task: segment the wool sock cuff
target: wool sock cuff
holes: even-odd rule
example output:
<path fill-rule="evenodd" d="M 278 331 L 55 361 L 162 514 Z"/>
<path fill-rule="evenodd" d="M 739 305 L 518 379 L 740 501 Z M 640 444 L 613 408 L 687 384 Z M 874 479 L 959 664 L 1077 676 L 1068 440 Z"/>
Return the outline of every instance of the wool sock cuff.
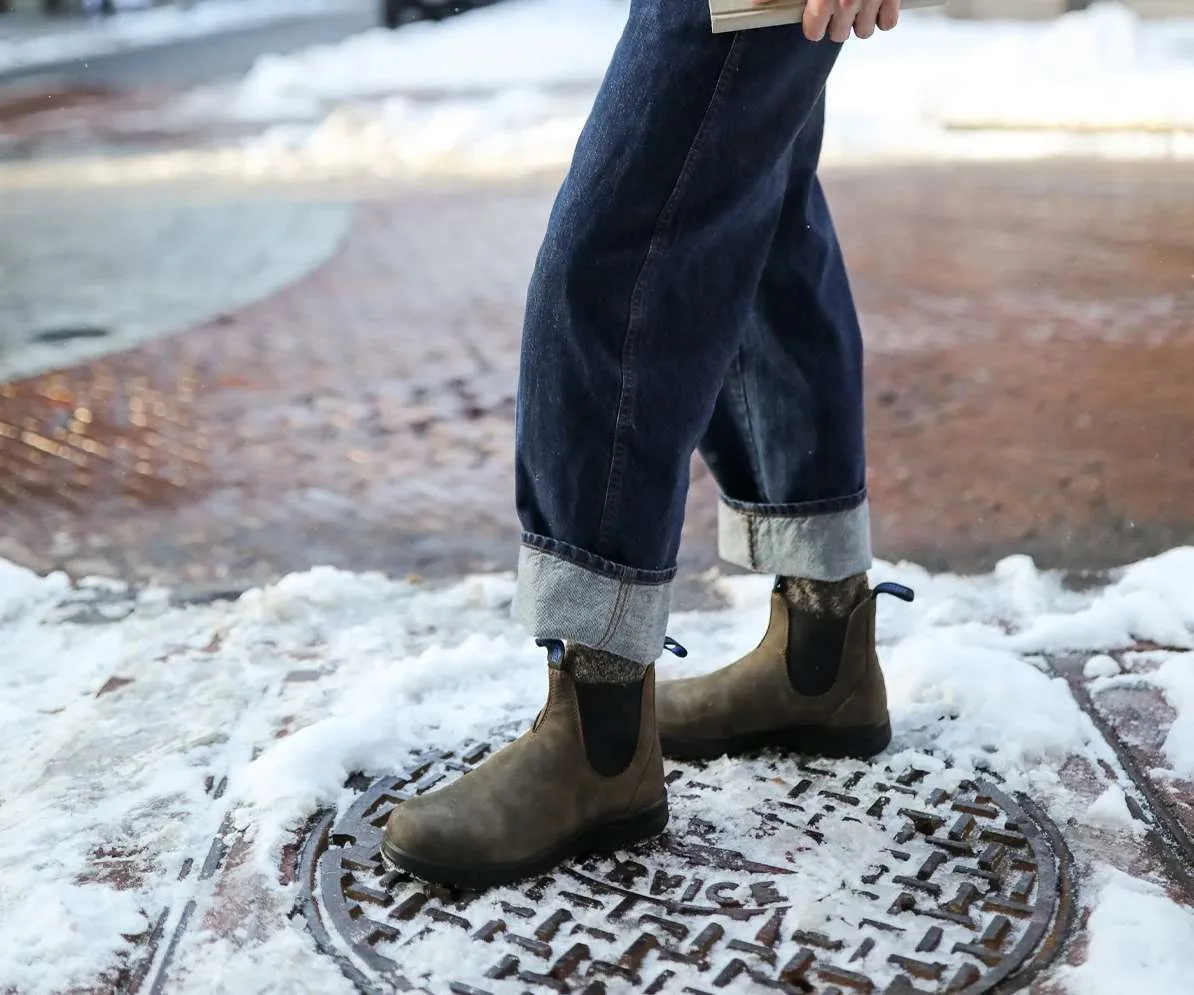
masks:
<path fill-rule="evenodd" d="M 814 615 L 846 619 L 870 593 L 869 581 L 866 573 L 860 573 L 844 580 L 831 582 L 790 577 L 779 577 L 776 587 L 790 609 Z"/>
<path fill-rule="evenodd" d="M 577 643 L 567 643 L 565 650 L 564 665 L 576 681 L 592 684 L 630 684 L 643 680 L 649 665 L 636 662 L 605 651 L 593 649 Z"/>

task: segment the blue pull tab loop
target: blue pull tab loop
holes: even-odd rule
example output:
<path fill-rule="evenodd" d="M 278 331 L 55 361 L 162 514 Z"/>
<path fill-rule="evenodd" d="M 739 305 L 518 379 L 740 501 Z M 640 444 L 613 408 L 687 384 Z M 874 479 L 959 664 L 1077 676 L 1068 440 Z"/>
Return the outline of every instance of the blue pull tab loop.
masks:
<path fill-rule="evenodd" d="M 688 650 L 671 637 L 665 637 L 664 644 L 664 648 L 679 658 L 685 658 L 688 654 Z"/>
<path fill-rule="evenodd" d="M 915 599 L 915 592 L 910 588 L 900 584 L 891 582 L 884 582 L 875 586 L 872 591 L 872 598 L 876 598 L 880 595 L 886 594 L 897 598 L 908 603 L 912 603 Z"/>
<path fill-rule="evenodd" d="M 548 652 L 548 659 L 547 663 L 550 668 L 559 669 L 563 664 L 565 653 L 565 645 L 563 641 L 555 639 L 536 638 L 535 643 L 538 647 L 545 648 Z"/>

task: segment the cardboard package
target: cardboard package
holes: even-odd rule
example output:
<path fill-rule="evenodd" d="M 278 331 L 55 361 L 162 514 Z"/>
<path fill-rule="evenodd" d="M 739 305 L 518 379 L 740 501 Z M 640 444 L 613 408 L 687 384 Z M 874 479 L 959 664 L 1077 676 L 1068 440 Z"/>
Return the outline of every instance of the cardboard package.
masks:
<path fill-rule="evenodd" d="M 713 33 L 719 33 L 796 23 L 802 20 L 806 4 L 804 0 L 771 0 L 766 4 L 755 5 L 749 0 L 709 0 Z M 912 9 L 944 5 L 945 0 L 902 0 L 902 9 Z"/>

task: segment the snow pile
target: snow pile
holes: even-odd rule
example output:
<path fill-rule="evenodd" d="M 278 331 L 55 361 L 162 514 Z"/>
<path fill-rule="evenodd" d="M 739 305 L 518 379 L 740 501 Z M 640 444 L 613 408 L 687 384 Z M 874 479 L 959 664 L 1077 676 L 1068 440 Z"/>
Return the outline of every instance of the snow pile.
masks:
<path fill-rule="evenodd" d="M 366 167 L 425 171 L 513 172 L 567 162 L 626 17 L 624 0 L 509 0 L 499 5 L 439 24 L 416 25 L 397 32 L 378 31 L 283 57 L 265 56 L 234 89 L 196 93 L 184 113 L 229 115 L 245 123 L 277 122 L 249 151 L 265 160 L 296 155 L 329 168 Z M 1075 152 L 1136 156 L 1194 154 L 1194 20 L 1142 21 L 1124 5 L 1102 3 L 1051 22 L 954 21 L 932 11 L 908 11 L 898 30 L 848 44 L 830 83 L 825 159 L 830 162 L 901 158 L 1013 158 Z"/>
<path fill-rule="evenodd" d="M 0 72 L 77 59 L 81 60 L 110 53 L 221 33 L 346 7 L 351 0 L 203 0 L 190 7 L 166 6 L 143 10 L 132 9 L 147 4 L 118 0 L 117 6 L 124 9 L 117 17 L 50 31 L 15 33 L 0 19 Z"/>
<path fill-rule="evenodd" d="M 294 55 L 261 57 L 235 90 L 232 111 L 245 119 L 269 121 L 284 117 L 316 115 L 330 103 L 407 93 L 435 97 L 464 97 L 479 93 L 577 87 L 588 89 L 603 75 L 624 23 L 627 5 L 624 0 L 506 0 L 502 4 L 447 21 L 415 23 L 395 32 L 379 28 L 331 45 L 316 46 Z"/>
<path fill-rule="evenodd" d="M 1059 973 L 1066 986 L 1077 995 L 1120 995 L 1124 992 L 1145 992 L 1178 995 L 1189 990 L 1194 946 L 1194 911 L 1176 905 L 1159 886 L 1107 867 L 1101 875 L 1098 900 L 1089 922 L 1090 942 L 1086 962 L 1078 968 L 1063 968 Z"/>
<path fill-rule="evenodd" d="M 192 939 L 176 953 L 175 990 L 228 991 L 228 964 L 238 964 L 236 992 L 349 989 L 317 956 L 300 923 L 286 920 L 294 888 L 277 883 L 282 848 L 315 809 L 348 804 L 347 774 L 393 771 L 417 748 L 447 747 L 528 721 L 542 702 L 543 658 L 509 619 L 511 577 L 474 577 L 442 589 L 325 569 L 295 575 L 232 602 L 175 609 L 156 591 L 136 597 L 100 580 L 71 585 L 62 576 L 38 577 L 0 560 L 0 732 L 7 762 L 0 768 L 0 990 L 51 992 L 77 988 L 113 969 L 162 908 L 198 901 L 197 922 L 222 899 L 196 891 L 195 872 L 222 823 L 248 833 L 236 873 L 255 876 L 265 900 L 235 946 Z M 1041 655 L 1058 649 L 1121 650 L 1145 641 L 1165 647 L 1166 661 L 1150 676 L 1179 714 L 1166 749 L 1174 770 L 1194 769 L 1192 657 L 1182 649 L 1194 642 L 1194 549 L 1179 549 L 1127 569 L 1102 591 L 1073 593 L 1024 558 L 1012 558 L 984 577 L 933 575 L 911 565 L 878 565 L 873 579 L 901 580 L 919 591 L 913 606 L 883 599 L 879 627 L 896 733 L 892 759 L 957 776 L 997 774 L 1007 791 L 1028 790 L 1062 823 L 1071 818 L 1136 833 L 1121 790 L 1077 810 L 1056 770 L 1071 755 L 1114 764 L 1115 758 Z M 1173 958 L 1190 949 L 1190 916 L 1150 885 L 1111 878 L 1095 917 L 1090 971 L 1123 970 L 1125 917 L 1147 938 L 1131 989 L 1168 993 Z M 709 670 L 755 644 L 766 622 L 768 581 L 750 578 L 725 581 L 729 610 L 676 616 L 670 631 L 692 651 L 688 660 L 661 663 L 664 677 Z M 732 827 L 754 782 L 723 762 L 724 789 L 710 817 Z M 1094 992 L 1079 972 L 1074 991 Z"/>
<path fill-rule="evenodd" d="M 1111 146 L 1127 152 L 1158 147 L 1177 151 L 1181 144 L 1150 142 L 1149 134 L 1194 130 L 1194 103 L 1183 95 L 1194 92 L 1194 20 L 1143 21 L 1126 5 L 1104 2 L 1048 22 L 956 22 L 933 16 L 915 18 L 878 41 L 846 46 L 837 77 L 829 86 L 830 155 L 899 153 L 921 147 L 929 154 L 986 155 L 988 150 L 1013 156 L 1081 148 L 1083 132 L 1133 132 L 1136 138 Z M 1055 133 L 1069 133 L 1068 142 Z"/>

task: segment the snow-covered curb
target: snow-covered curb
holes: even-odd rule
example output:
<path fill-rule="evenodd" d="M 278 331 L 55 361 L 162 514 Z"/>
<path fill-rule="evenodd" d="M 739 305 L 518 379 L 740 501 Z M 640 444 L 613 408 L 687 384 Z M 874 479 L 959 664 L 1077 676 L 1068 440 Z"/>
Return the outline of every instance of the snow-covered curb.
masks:
<path fill-rule="evenodd" d="M 198 89 L 137 120 L 152 131 L 203 134 L 206 128 L 231 129 L 244 138 L 224 146 L 109 156 L 104 154 L 0 165 L 6 187 L 96 186 L 219 179 L 259 183 L 500 178 L 566 167 L 625 19 L 625 0 L 508 0 L 437 24 L 421 23 L 393 32 L 378 30 L 284 56 L 264 55 L 242 80 Z M 1091 157 L 1131 160 L 1194 159 L 1194 19 L 1142 20 L 1120 4 L 1102 3 L 1051 22 L 960 22 L 923 11 L 910 12 L 896 32 L 848 44 L 830 84 L 823 161 L 828 166 Z"/>
<path fill-rule="evenodd" d="M 541 701 L 543 659 L 508 618 L 511 577 L 474 577 L 442 589 L 325 569 L 295 575 L 229 603 L 172 608 L 165 592 L 149 591 L 127 601 L 116 583 L 38 576 L 0 560 L 0 737 L 7 747 L 0 779 L 0 989 L 50 993 L 83 986 L 116 964 L 153 909 L 183 906 L 192 882 L 179 880 L 179 866 L 205 849 L 226 816 L 249 840 L 239 873 L 253 875 L 263 896 L 258 925 L 237 937 L 236 949 L 202 931 L 180 955 L 171 981 L 178 992 L 348 991 L 347 982 L 319 960 L 301 927 L 284 919 L 294 891 L 276 877 L 283 845 L 315 809 L 347 803 L 346 774 L 391 771 L 417 748 L 455 745 L 509 721 L 527 721 Z M 911 584 L 919 593 L 915 605 L 882 604 L 880 634 L 896 733 L 892 758 L 992 776 L 1039 799 L 1057 823 L 1139 832 L 1123 802 L 1126 780 L 1093 802 L 1069 792 L 1057 771 L 1072 757 L 1114 767 L 1115 757 L 1043 658 L 1054 653 L 1100 654 L 1144 641 L 1171 648 L 1154 680 L 1179 714 L 1166 745 L 1168 765 L 1176 773 L 1194 773 L 1194 654 L 1194 547 L 1130 566 L 1105 590 L 1076 593 L 1017 556 L 982 578 L 929 574 L 913 565 L 879 565 L 873 576 Z M 1133 989 L 1166 994 L 1189 952 L 1194 917 L 1146 882 L 1127 882 L 1108 871 L 1087 968 L 1074 973 L 1073 991 L 1089 994 L 1092 974 L 1128 970 Z M 752 578 L 722 581 L 730 609 L 676 616 L 671 632 L 692 651 L 688 661 L 663 663 L 665 677 L 710 669 L 753 644 L 765 623 L 768 582 Z M 1125 916 L 1150 937 L 1149 958 L 1116 949 Z"/>
<path fill-rule="evenodd" d="M 184 118 L 230 119 L 267 129 L 244 150 L 244 163 L 285 169 L 288 161 L 300 161 L 307 169 L 433 172 L 515 172 L 567 163 L 626 17 L 623 0 L 507 0 L 503 3 L 442 24 L 419 24 L 398 32 L 375 31 L 285 56 L 265 56 L 234 86 L 196 92 L 176 112 Z M 829 84 L 825 159 L 830 162 L 919 159 L 1026 158 L 1064 154 L 1092 154 L 1113 157 L 1188 157 L 1194 148 L 1194 20 L 1143 21 L 1120 3 L 1102 3 L 1051 22 L 952 21 L 932 12 L 909 12 L 895 32 L 848 44 Z"/>

